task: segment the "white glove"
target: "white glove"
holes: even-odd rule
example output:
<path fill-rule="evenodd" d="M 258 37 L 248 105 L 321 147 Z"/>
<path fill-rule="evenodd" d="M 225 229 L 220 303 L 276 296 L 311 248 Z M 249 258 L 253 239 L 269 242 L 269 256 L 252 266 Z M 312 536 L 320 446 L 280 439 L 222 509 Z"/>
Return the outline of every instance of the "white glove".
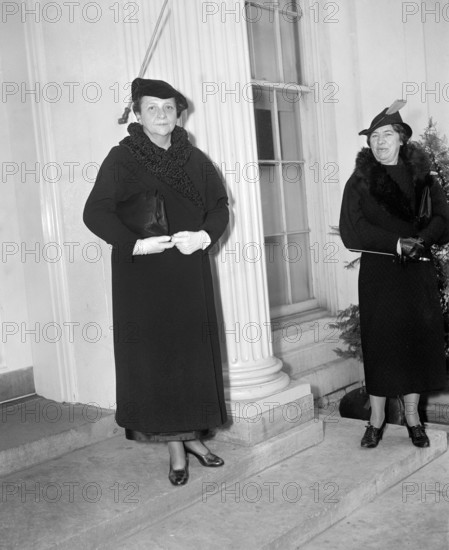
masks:
<path fill-rule="evenodd" d="M 195 232 L 187 231 L 183 231 L 176 233 L 172 236 L 172 241 L 182 254 L 189 255 L 198 250 L 204 250 L 211 243 L 211 239 L 207 232 L 203 230 Z"/>
<path fill-rule="evenodd" d="M 151 237 L 137 240 L 135 246 L 133 250 L 133 255 L 144 255 L 156 253 L 160 253 L 168 249 L 172 248 L 175 244 L 171 241 L 171 237 L 167 235 Z"/>

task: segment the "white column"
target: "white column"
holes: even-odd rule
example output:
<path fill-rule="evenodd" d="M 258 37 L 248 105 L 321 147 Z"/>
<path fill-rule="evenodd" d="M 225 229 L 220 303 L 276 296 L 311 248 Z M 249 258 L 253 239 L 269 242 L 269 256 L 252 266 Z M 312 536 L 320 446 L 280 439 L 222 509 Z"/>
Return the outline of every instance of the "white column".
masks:
<path fill-rule="evenodd" d="M 231 217 L 229 229 L 223 239 L 215 260 L 218 277 L 215 288 L 220 294 L 222 314 L 222 344 L 225 354 L 225 377 L 227 397 L 234 400 L 256 399 L 277 393 L 289 384 L 289 376 L 281 370 L 282 362 L 273 355 L 272 349 L 260 193 L 258 177 L 256 142 L 250 84 L 250 73 L 244 3 L 234 0 L 217 3 L 194 0 L 170 0 L 168 18 L 145 77 L 167 79 L 187 96 L 193 107 L 185 125 L 194 138 L 196 144 L 218 164 L 225 178 L 230 200 Z M 153 2 L 145 19 L 152 30 L 155 23 L 160 6 Z M 131 39 L 124 42 L 131 45 Z"/>

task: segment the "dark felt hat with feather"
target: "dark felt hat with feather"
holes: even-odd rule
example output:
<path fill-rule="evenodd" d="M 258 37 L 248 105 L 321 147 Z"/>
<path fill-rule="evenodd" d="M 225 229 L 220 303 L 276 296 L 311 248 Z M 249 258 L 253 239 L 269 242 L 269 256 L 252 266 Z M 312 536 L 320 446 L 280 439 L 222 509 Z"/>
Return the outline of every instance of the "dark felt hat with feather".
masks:
<path fill-rule="evenodd" d="M 410 126 L 402 121 L 399 111 L 406 103 L 407 100 L 397 99 L 390 107 L 386 108 L 373 119 L 369 128 L 359 132 L 359 135 L 369 135 L 378 128 L 387 125 L 398 124 L 402 126 L 409 139 L 412 134 L 412 130 Z"/>

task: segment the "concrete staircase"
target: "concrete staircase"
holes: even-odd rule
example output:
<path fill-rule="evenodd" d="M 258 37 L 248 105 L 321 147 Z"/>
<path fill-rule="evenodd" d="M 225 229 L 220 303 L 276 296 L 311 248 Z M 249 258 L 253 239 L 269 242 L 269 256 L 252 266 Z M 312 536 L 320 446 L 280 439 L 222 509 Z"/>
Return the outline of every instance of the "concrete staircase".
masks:
<path fill-rule="evenodd" d="M 330 396 L 324 401 L 338 401 L 348 391 L 360 386 L 360 382 L 363 378 L 363 368 L 358 360 L 339 359 L 334 350 L 343 345 L 338 336 L 338 332 L 330 326 L 336 319 L 322 310 L 317 309 L 293 318 L 284 320 L 277 325 L 273 320 L 273 351 L 275 356 L 281 358 L 284 364 L 283 370 L 288 373 L 293 380 L 303 383 L 309 383 L 316 402 L 320 404 L 324 396 Z"/>
<path fill-rule="evenodd" d="M 323 547 L 331 549 L 374 548 L 360 534 L 354 546 L 335 546 L 332 532 L 350 539 L 341 519 L 360 516 L 359 527 L 363 528 L 367 521 L 362 512 L 379 502 L 377 514 L 381 515 L 383 498 L 396 490 L 396 506 L 398 487 L 426 465 L 443 456 L 447 448 L 447 432 L 429 429 L 431 448 L 417 449 L 411 445 L 404 427 L 389 425 L 380 446 L 373 450 L 360 449 L 359 441 L 365 427 L 362 421 L 339 418 L 337 401 L 347 391 L 359 385 L 360 364 L 339 360 L 333 351 L 339 344 L 329 324 L 333 319 L 316 310 L 297 322 L 285 323 L 274 330 L 273 352 L 284 361 L 284 368 L 293 379 L 289 391 L 296 395 L 296 385 L 310 383 L 316 404 L 329 405 L 314 416 L 311 396 L 296 400 L 303 414 L 298 424 L 279 426 L 290 419 L 279 414 L 261 416 L 246 446 L 236 444 L 225 430 L 207 445 L 225 459 L 225 466 L 216 470 L 204 468 L 194 458 L 190 457 L 190 481 L 185 487 L 175 488 L 168 482 L 168 457 L 165 445 L 148 445 L 126 440 L 122 429 L 115 424 L 113 412 L 90 405 L 58 403 L 35 396 L 0 404 L 0 548 L 11 549 L 165 549 L 287 549 L 302 548 L 313 550 Z M 429 396 L 426 410 L 436 413 L 428 421 L 449 421 L 449 403 L 445 394 Z"/>
<path fill-rule="evenodd" d="M 124 431 L 116 425 L 113 412 L 88 404 L 59 403 L 36 395 L 0 404 L 0 477 L 7 475 L 15 471 L 22 470 L 80 448 L 107 439 Z"/>
<path fill-rule="evenodd" d="M 167 479 L 168 469 L 167 451 L 164 445 L 149 445 L 128 441 L 114 424 L 111 412 L 78 407 L 77 426 L 69 405 L 60 405 L 61 420 L 54 423 L 59 405 L 43 399 L 40 403 L 41 415 L 33 416 L 30 411 L 38 409 L 37 404 L 27 404 L 28 422 L 16 422 L 22 415 L 9 409 L 8 420 L 0 425 L 0 464 L 5 464 L 1 475 L 0 524 L 0 547 L 10 549 L 47 548 L 70 549 L 155 549 L 298 548 L 446 451 L 446 432 L 430 430 L 431 448 L 419 449 L 412 446 L 403 427 L 390 424 L 379 447 L 370 451 L 360 448 L 359 443 L 364 424 L 360 421 L 324 416 L 324 421 L 316 418 L 251 447 L 245 447 L 217 440 L 210 441 L 210 448 L 225 459 L 225 466 L 216 470 L 204 468 L 192 456 L 190 460 L 190 481 L 185 487 L 172 487 Z M 17 411 L 24 407 L 17 403 Z"/>
<path fill-rule="evenodd" d="M 149 548 L 169 550 L 187 550 L 216 548 L 225 549 L 297 549 L 365 505 L 445 451 L 447 444 L 445 432 L 430 431 L 431 447 L 424 450 L 413 448 L 408 441 L 403 429 L 393 425 L 388 427 L 383 446 L 370 452 L 359 447 L 360 422 L 341 419 L 338 423 L 326 425 L 323 443 L 282 461 L 263 471 L 232 484 L 219 485 L 211 481 L 204 483 L 203 499 L 182 512 L 173 515 L 132 535 L 127 534 L 108 547 L 114 549 L 127 548 L 135 550 Z"/>

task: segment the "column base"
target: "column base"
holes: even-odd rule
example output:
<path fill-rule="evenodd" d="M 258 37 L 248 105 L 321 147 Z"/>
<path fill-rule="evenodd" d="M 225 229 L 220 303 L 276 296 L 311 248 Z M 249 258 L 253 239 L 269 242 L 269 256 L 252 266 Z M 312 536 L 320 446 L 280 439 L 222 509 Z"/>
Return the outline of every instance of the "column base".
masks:
<path fill-rule="evenodd" d="M 293 381 L 285 390 L 263 398 L 256 399 L 227 401 L 227 407 L 230 418 L 227 424 L 217 431 L 215 439 L 247 446 L 252 446 L 312 420 L 314 416 L 314 403 L 310 385 Z"/>
<path fill-rule="evenodd" d="M 231 377 L 226 371 L 224 375 L 225 387 L 225 393 L 226 399 L 233 401 L 244 401 L 257 399 L 270 396 L 278 393 L 289 386 L 290 380 L 289 375 L 282 371 L 282 361 L 272 356 L 266 365 L 258 365 L 257 369 L 244 371 L 239 373 L 233 372 Z"/>

